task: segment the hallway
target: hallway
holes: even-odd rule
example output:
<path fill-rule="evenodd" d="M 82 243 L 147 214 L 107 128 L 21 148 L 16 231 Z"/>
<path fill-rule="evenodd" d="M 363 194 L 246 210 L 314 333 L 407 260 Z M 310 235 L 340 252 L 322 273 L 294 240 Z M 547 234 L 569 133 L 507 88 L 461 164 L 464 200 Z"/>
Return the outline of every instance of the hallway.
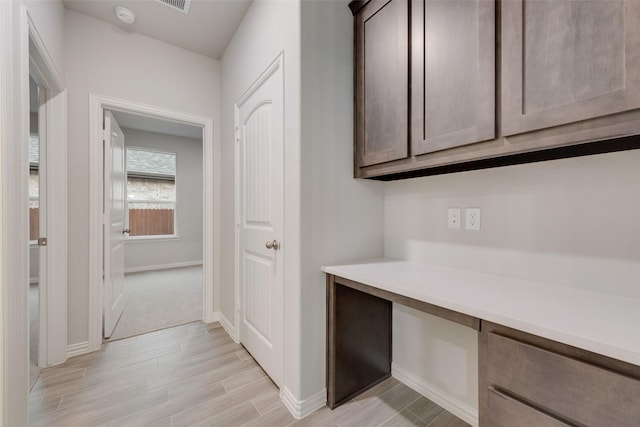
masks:
<path fill-rule="evenodd" d="M 281 422 L 294 421 L 280 402 L 277 389 L 247 352 L 232 340 L 218 323 L 208 325 L 198 322 L 105 344 L 100 351 L 75 357 L 60 366 L 44 369 L 30 396 L 30 426 L 53 426 L 142 425 L 169 426 L 192 425 L 197 421 L 209 426 L 218 423 L 226 425 L 247 421 L 278 408 L 276 413 L 288 417 Z M 215 422 L 206 419 L 215 413 Z"/>
<path fill-rule="evenodd" d="M 235 343 L 218 322 L 208 325 L 197 322 L 104 344 L 100 351 L 75 357 L 60 366 L 44 369 L 30 396 L 30 426 L 173 426 L 328 426 L 402 426 L 463 427 L 468 425 L 393 378 L 382 383 L 333 411 L 325 407 L 298 422 L 293 418 L 280 399 L 278 389 L 241 345 Z"/>

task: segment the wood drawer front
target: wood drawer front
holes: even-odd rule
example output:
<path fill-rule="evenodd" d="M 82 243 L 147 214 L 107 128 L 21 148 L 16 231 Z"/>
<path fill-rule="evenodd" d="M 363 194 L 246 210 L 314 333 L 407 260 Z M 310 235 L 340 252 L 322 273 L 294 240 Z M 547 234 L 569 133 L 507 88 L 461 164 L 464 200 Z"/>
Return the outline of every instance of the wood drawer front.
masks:
<path fill-rule="evenodd" d="M 539 411 L 534 408 L 504 394 L 490 386 L 488 393 L 490 426 L 495 427 L 566 427 L 570 425 Z"/>
<path fill-rule="evenodd" d="M 640 380 L 508 338 L 492 333 L 488 334 L 487 366 L 488 384 L 507 391 L 525 401 L 550 413 L 557 414 L 568 421 L 578 424 L 592 426 L 638 427 L 640 423 Z"/>

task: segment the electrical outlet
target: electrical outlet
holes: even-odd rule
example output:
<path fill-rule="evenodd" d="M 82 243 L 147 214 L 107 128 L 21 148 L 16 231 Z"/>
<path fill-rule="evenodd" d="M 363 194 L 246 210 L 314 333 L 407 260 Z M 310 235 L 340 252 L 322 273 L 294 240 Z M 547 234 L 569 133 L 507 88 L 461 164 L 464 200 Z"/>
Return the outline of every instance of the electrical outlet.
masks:
<path fill-rule="evenodd" d="M 481 213 L 480 208 L 466 208 L 465 211 L 466 216 L 465 227 L 466 230 L 472 230 L 479 231 L 481 227 Z"/>
<path fill-rule="evenodd" d="M 451 229 L 460 229 L 461 227 L 461 209 L 459 208 L 449 208 L 448 211 L 448 228 Z"/>

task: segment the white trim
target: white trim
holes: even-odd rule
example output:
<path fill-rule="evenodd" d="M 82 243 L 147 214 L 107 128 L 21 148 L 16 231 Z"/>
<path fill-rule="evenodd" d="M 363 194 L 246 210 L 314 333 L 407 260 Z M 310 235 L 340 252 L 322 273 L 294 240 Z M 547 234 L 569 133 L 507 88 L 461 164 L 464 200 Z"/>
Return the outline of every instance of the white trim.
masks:
<path fill-rule="evenodd" d="M 326 390 L 324 389 L 318 392 L 306 399 L 300 401 L 296 399 L 288 388 L 285 386 L 281 388 L 280 397 L 285 406 L 295 419 L 301 419 L 307 416 L 326 405 Z"/>
<path fill-rule="evenodd" d="M 75 344 L 71 344 L 67 346 L 67 357 L 69 358 L 80 355 L 85 354 L 89 352 L 89 345 L 88 341 L 84 341 L 84 342 L 77 343 Z"/>
<path fill-rule="evenodd" d="M 13 344 L 8 333 L 11 323 L 7 318 L 7 307 L 9 303 L 9 283 L 17 283 L 4 266 L 11 261 L 5 258 L 5 247 L 10 239 L 6 237 L 6 216 L 5 212 L 10 204 L 5 185 L 6 180 L 4 173 L 0 170 L 0 329 L 2 336 L 0 343 L 0 379 L 2 379 L 2 386 L 0 386 L 0 424 L 7 425 L 8 417 L 5 413 L 5 409 L 10 403 L 6 396 L 11 389 L 14 382 L 8 378 L 7 372 L 9 368 L 7 355 Z M 8 100 L 11 83 L 9 81 L 11 74 L 9 61 L 11 42 L 11 5 L 6 2 L 0 2 L 0 164 L 5 170 L 6 146 L 11 139 L 11 131 L 7 130 L 11 122 L 10 110 L 14 107 Z M 27 406 L 26 402 L 23 407 Z"/>
<path fill-rule="evenodd" d="M 39 84 L 53 95 L 63 90 L 62 80 L 29 14 L 27 7 L 16 2 L 0 2 L 0 198 L 0 245 L 2 278 L 0 324 L 2 331 L 0 342 L 0 357 L 2 385 L 0 392 L 0 425 L 27 425 L 29 372 L 28 361 L 29 349 L 28 306 L 28 287 L 12 285 L 29 282 L 28 205 L 28 187 L 27 176 L 24 172 L 28 167 L 28 144 L 19 144 L 29 138 L 29 70 L 31 62 L 33 74 Z M 51 137 L 57 142 L 51 146 L 52 151 L 58 150 L 57 140 L 66 131 L 66 109 L 59 103 L 52 115 L 61 121 L 57 127 L 55 123 Z M 59 256 L 65 259 L 59 271 L 65 268 L 65 278 L 56 284 L 64 297 L 63 307 L 51 306 L 46 319 L 56 318 L 55 313 L 64 311 L 66 317 L 66 238 L 64 239 L 65 251 Z M 66 358 L 66 322 L 58 334 L 50 331 L 59 325 L 47 325 L 48 330 L 42 333 L 48 335 L 47 348 L 43 349 L 50 355 L 55 352 L 56 341 L 63 338 Z M 66 199 L 58 204 L 60 232 L 66 234 Z M 66 159 L 66 148 L 62 145 L 59 155 Z M 55 294 L 56 290 L 50 290 L 50 294 Z M 52 131 L 47 125 L 47 132 Z"/>
<path fill-rule="evenodd" d="M 27 322 L 28 287 L 13 285 L 27 283 L 29 279 L 28 262 L 28 192 L 28 184 L 24 172 L 28 166 L 28 153 L 16 142 L 28 140 L 28 23 L 26 17 L 26 9 L 15 2 L 0 2 L 0 93 L 1 114 L 0 119 L 0 150 L 2 182 L 1 220 L 2 254 L 2 312 L 0 318 L 3 328 L 0 343 L 2 347 L 2 405 L 0 412 L 2 425 L 26 425 L 27 420 L 29 333 Z M 14 19 L 19 10 L 19 21 Z"/>
<path fill-rule="evenodd" d="M 154 271 L 158 270 L 178 268 L 194 266 L 203 265 L 203 260 L 195 261 L 172 263 L 166 264 L 145 266 L 139 267 L 125 268 L 125 274 L 149 271 Z"/>
<path fill-rule="evenodd" d="M 214 302 L 213 297 L 215 290 L 219 288 L 219 275 L 216 271 L 219 264 L 217 246 L 214 236 L 219 236 L 220 205 L 219 200 L 218 169 L 214 170 L 214 163 L 219 156 L 219 146 L 214 142 L 213 119 L 164 109 L 136 102 L 90 93 L 89 97 L 90 123 L 90 156 L 89 160 L 90 178 L 90 224 L 89 237 L 90 243 L 89 258 L 90 266 L 89 289 L 89 351 L 98 350 L 102 342 L 102 225 L 103 221 L 102 208 L 102 174 L 103 170 L 102 135 L 102 119 L 104 109 L 142 115 L 180 123 L 203 127 L 203 133 L 203 241 L 203 320 L 209 323 L 214 316 Z"/>
<path fill-rule="evenodd" d="M 434 385 L 415 375 L 394 363 L 392 363 L 392 376 L 398 380 L 459 418 L 474 426 L 478 426 L 478 410 L 453 396 Z"/>
<path fill-rule="evenodd" d="M 41 221 L 46 221 L 45 232 L 49 242 L 48 247 L 40 249 L 40 267 L 42 280 L 40 280 L 40 326 L 39 363 L 41 367 L 56 365 L 64 362 L 67 357 L 67 242 L 68 236 L 67 223 L 67 97 L 62 78 L 47 50 L 45 44 L 27 10 L 23 9 L 27 19 L 29 42 L 29 73 L 45 92 L 44 105 L 40 107 L 40 123 L 44 122 L 39 134 L 40 141 L 44 141 L 44 162 L 44 167 L 40 167 L 40 173 L 44 173 L 46 186 L 38 188 L 45 201 L 43 210 L 41 206 Z"/>
<path fill-rule="evenodd" d="M 240 325 L 241 306 L 240 295 L 240 281 L 239 277 L 240 271 L 240 227 L 241 223 L 240 208 L 240 186 L 239 182 L 240 160 L 239 158 L 240 154 L 240 130 L 237 125 L 239 122 L 239 110 L 236 102 L 234 105 L 234 195 L 234 284 L 234 324 L 237 331 L 238 342 L 241 342 Z"/>
<path fill-rule="evenodd" d="M 56 94 L 66 89 L 65 88 L 62 77 L 57 69 L 53 60 L 46 49 L 45 43 L 39 34 L 33 21 L 27 11 L 28 28 L 30 40 L 38 55 L 31 55 L 29 58 L 29 65 L 31 73 L 39 84 Z"/>
<path fill-rule="evenodd" d="M 239 337 L 236 329 L 226 317 L 222 312 L 215 312 L 213 317 L 211 321 L 206 323 L 219 322 L 227 333 L 236 343 L 240 343 Z"/>

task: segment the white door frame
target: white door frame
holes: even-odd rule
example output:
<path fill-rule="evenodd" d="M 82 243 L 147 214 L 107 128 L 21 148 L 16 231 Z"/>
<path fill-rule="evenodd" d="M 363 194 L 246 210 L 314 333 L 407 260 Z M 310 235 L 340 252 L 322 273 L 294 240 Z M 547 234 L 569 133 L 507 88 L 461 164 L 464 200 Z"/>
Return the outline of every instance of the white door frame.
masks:
<path fill-rule="evenodd" d="M 89 97 L 90 121 L 90 232 L 89 322 L 88 351 L 98 350 L 102 343 L 102 311 L 103 307 L 102 278 L 103 243 L 102 230 L 103 170 L 102 131 L 103 113 L 105 109 L 135 114 L 202 127 L 203 131 L 203 169 L 204 173 L 203 196 L 203 321 L 209 323 L 218 319 L 214 310 L 214 290 L 218 288 L 218 260 L 219 230 L 220 207 L 217 175 L 220 171 L 213 167 L 219 156 L 219 148 L 214 146 L 213 133 L 213 119 L 160 108 L 136 102 L 90 93 Z"/>
<path fill-rule="evenodd" d="M 4 425 L 27 425 L 29 370 L 28 286 L 29 281 L 28 258 L 28 204 L 27 143 L 29 136 L 29 70 L 32 65 L 39 84 L 49 91 L 51 103 L 47 108 L 48 123 L 45 130 L 50 147 L 49 168 L 50 200 L 47 220 L 51 231 L 56 230 L 55 237 L 50 236 L 48 264 L 56 264 L 48 268 L 47 323 L 45 348 L 48 364 L 59 363 L 66 359 L 67 336 L 66 314 L 67 264 L 66 135 L 66 94 L 63 82 L 26 7 L 15 2 L 0 2 L 0 162 L 2 169 L 0 180 L 0 256 L 1 287 L 0 326 L 3 335 L 0 341 L 2 384 L 0 391 L 0 422 Z"/>
<path fill-rule="evenodd" d="M 44 284 L 39 290 L 40 299 L 39 366 L 45 367 L 63 363 L 67 358 L 67 242 L 68 238 L 67 227 L 67 147 L 66 92 L 62 80 L 46 50 L 44 44 L 27 12 L 29 25 L 29 67 L 32 77 L 39 87 L 45 91 L 45 105 L 39 109 L 45 116 L 45 129 L 39 129 L 39 134 L 44 136 L 47 145 L 45 162 L 46 198 L 46 236 L 48 240 Z"/>

